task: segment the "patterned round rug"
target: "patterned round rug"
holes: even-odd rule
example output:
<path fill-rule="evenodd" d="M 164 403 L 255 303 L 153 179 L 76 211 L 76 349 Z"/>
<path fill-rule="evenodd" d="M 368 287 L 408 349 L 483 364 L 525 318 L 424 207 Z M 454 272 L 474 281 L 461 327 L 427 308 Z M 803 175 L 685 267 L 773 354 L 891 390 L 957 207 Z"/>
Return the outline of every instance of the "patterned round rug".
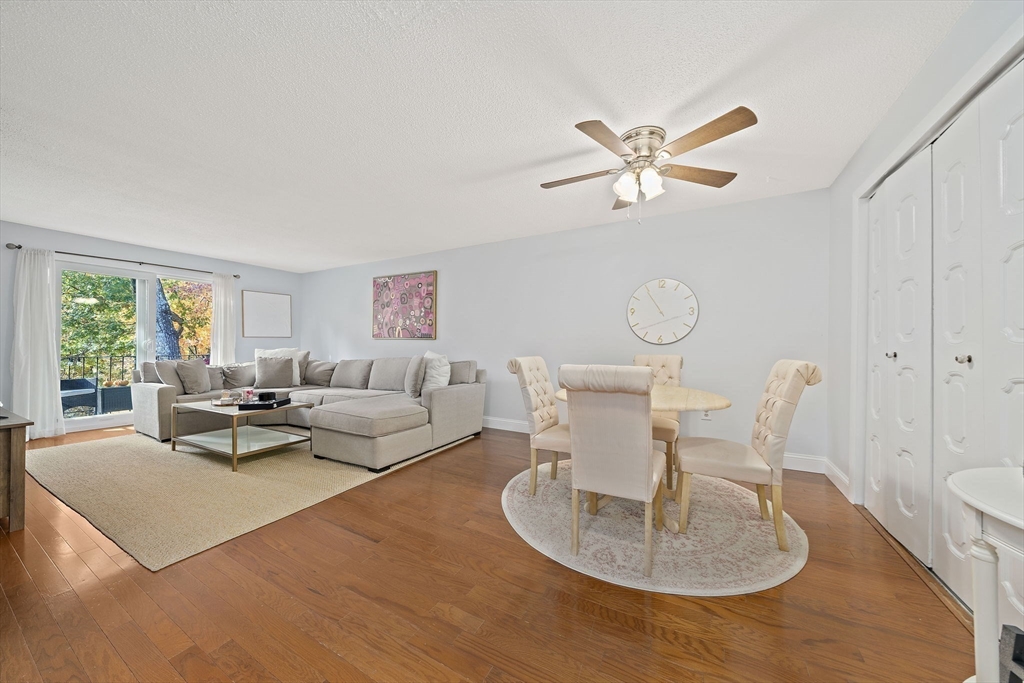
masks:
<path fill-rule="evenodd" d="M 791 551 L 779 551 L 772 521 L 761 520 L 756 493 L 726 480 L 695 475 L 692 479 L 688 530 L 686 534 L 675 534 L 666 529 L 654 533 L 653 570 L 651 578 L 643 576 L 644 540 L 644 503 L 616 498 L 593 516 L 585 511 L 585 495 L 581 495 L 579 555 L 570 554 L 571 528 L 571 461 L 559 461 L 558 480 L 549 479 L 550 462 L 539 466 L 536 497 L 528 494 L 529 470 L 510 480 L 502 495 L 503 511 L 514 530 L 531 546 L 553 560 L 579 572 L 618 585 L 655 592 L 694 596 L 723 596 L 753 593 L 774 587 L 794 577 L 804 567 L 809 552 L 806 534 L 787 513 L 784 517 Z M 678 519 L 678 504 L 666 498 L 664 510 L 667 519 Z"/>

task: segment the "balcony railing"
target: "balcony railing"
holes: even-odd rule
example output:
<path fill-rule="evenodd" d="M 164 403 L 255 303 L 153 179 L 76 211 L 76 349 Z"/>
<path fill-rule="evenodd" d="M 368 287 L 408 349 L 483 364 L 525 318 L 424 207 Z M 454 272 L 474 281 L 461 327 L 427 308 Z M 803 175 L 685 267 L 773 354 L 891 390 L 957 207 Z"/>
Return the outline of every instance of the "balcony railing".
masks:
<path fill-rule="evenodd" d="M 61 398 L 64 417 L 68 418 L 98 415 L 132 410 L 130 383 L 136 364 L 136 355 L 85 354 L 61 357 Z M 200 358 L 209 364 L 209 355 L 192 354 L 180 358 L 186 360 Z M 157 361 L 166 359 L 158 356 Z"/>

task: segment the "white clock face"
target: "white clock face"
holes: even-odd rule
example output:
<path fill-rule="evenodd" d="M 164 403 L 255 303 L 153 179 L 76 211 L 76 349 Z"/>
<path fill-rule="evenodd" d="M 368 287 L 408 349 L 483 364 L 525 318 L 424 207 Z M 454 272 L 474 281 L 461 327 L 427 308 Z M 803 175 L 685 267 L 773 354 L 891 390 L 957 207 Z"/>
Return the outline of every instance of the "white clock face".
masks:
<path fill-rule="evenodd" d="M 696 324 L 699 312 L 698 303 L 693 291 L 685 284 L 677 280 L 666 278 L 652 280 L 639 287 L 630 298 L 627 307 L 627 319 L 632 330 L 638 337 L 647 342 L 660 345 L 674 343 L 689 334 Z"/>

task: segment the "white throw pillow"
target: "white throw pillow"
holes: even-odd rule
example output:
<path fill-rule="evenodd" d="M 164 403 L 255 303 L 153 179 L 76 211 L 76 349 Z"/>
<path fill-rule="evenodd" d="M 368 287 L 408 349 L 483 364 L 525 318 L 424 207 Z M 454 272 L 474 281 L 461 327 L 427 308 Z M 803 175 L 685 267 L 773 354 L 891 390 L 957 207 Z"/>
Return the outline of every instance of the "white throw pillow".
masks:
<path fill-rule="evenodd" d="M 256 349 L 255 354 L 255 358 L 266 357 L 287 357 L 293 359 L 293 374 L 291 386 L 300 386 L 300 364 L 303 360 L 304 355 L 308 358 L 308 352 L 301 351 L 297 348 L 281 348 L 279 349 Z"/>
<path fill-rule="evenodd" d="M 424 377 L 421 389 L 421 394 L 429 390 L 436 389 L 448 386 L 450 379 L 451 369 L 450 364 L 446 356 L 427 351 L 424 355 L 424 362 L 425 366 Z"/>

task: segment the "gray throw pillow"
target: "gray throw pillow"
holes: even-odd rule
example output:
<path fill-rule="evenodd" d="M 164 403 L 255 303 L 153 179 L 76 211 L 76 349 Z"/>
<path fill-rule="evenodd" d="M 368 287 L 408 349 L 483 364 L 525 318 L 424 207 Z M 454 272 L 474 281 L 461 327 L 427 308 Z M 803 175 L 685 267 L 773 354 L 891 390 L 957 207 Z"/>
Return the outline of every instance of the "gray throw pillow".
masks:
<path fill-rule="evenodd" d="M 224 388 L 229 389 L 237 389 L 245 387 L 251 387 L 255 384 L 256 378 L 256 368 L 254 362 L 242 364 L 235 364 L 223 366 L 222 371 L 224 375 Z"/>
<path fill-rule="evenodd" d="M 208 366 L 207 369 L 209 374 L 210 384 L 210 389 L 213 390 L 220 391 L 224 389 L 224 377 L 222 369 L 220 366 Z"/>
<path fill-rule="evenodd" d="M 330 386 L 332 377 L 337 365 L 336 363 L 313 360 L 307 362 L 304 385 Z"/>
<path fill-rule="evenodd" d="M 187 393 L 183 384 L 176 370 L 177 361 L 156 361 L 154 365 L 160 382 L 164 384 L 174 386 L 176 390 L 176 395 L 182 395 Z"/>
<path fill-rule="evenodd" d="M 367 389 L 372 367 L 374 362 L 368 359 L 361 360 L 347 360 L 339 361 L 332 375 L 330 386 L 335 387 L 361 389 Z"/>
<path fill-rule="evenodd" d="M 143 362 L 141 370 L 142 378 L 142 382 L 147 383 L 162 383 L 156 370 L 155 363 L 153 362 Z"/>
<path fill-rule="evenodd" d="M 258 357 L 255 362 L 256 370 L 256 381 L 254 387 L 258 389 L 275 388 L 284 388 L 292 386 L 294 367 L 294 360 L 290 357 Z"/>
<path fill-rule="evenodd" d="M 405 391 L 405 377 L 411 358 L 406 357 L 398 358 L 380 358 L 373 361 L 367 388 L 374 390 Z"/>
<path fill-rule="evenodd" d="M 206 363 L 203 359 L 193 359 L 195 360 L 181 361 L 178 362 L 176 368 L 177 373 L 184 387 L 187 394 L 197 394 L 204 393 L 210 390 L 211 385 Z"/>
<path fill-rule="evenodd" d="M 413 357 L 409 363 L 406 373 L 405 380 L 405 391 L 411 398 L 417 398 L 420 396 L 425 367 L 423 355 Z"/>
<path fill-rule="evenodd" d="M 476 366 L 476 361 L 456 361 L 450 363 L 450 376 L 449 385 L 469 383 L 475 382 Z"/>

